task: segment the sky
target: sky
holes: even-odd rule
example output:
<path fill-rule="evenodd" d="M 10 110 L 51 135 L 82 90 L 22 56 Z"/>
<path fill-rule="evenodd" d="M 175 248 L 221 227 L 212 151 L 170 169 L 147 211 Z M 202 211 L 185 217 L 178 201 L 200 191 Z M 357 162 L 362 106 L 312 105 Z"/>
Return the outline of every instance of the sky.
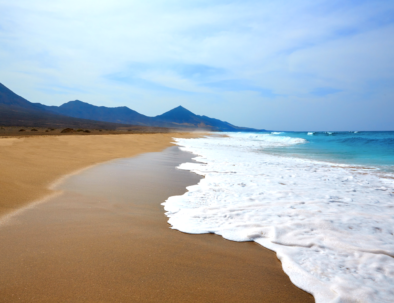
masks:
<path fill-rule="evenodd" d="M 0 0 L 0 82 L 29 101 L 56 106 L 75 99 L 101 106 L 127 106 L 145 115 L 155 116 L 181 105 L 197 114 L 217 118 L 239 126 L 279 130 L 394 130 L 394 0 L 307 0 L 288 1 L 250 0 L 144 0 L 69 0 L 65 1 L 49 0 Z"/>

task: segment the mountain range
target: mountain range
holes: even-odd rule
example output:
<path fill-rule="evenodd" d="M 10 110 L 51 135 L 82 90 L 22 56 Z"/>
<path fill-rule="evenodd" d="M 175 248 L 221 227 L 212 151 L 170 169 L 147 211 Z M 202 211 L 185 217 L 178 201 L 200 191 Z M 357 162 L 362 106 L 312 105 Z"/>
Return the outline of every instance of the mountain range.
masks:
<path fill-rule="evenodd" d="M 153 117 L 149 117 L 139 113 L 125 106 L 112 108 L 111 107 L 97 106 L 77 100 L 65 103 L 60 106 L 51 106 L 30 102 L 16 94 L 0 83 L 0 124 L 4 125 L 33 126 L 55 125 L 76 127 L 107 128 L 107 129 L 130 125 L 173 128 L 180 129 L 197 129 L 217 131 L 256 131 L 255 129 L 235 126 L 227 122 L 205 116 L 196 115 L 182 106 L 179 106 L 161 115 Z"/>

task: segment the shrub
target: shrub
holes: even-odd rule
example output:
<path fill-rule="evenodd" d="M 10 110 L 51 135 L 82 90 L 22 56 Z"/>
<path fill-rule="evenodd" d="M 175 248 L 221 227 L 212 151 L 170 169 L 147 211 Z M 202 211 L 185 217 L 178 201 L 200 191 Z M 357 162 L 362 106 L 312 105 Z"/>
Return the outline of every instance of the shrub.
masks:
<path fill-rule="evenodd" d="M 61 133 L 70 133 L 74 132 L 74 129 L 70 128 L 66 128 L 62 130 Z"/>

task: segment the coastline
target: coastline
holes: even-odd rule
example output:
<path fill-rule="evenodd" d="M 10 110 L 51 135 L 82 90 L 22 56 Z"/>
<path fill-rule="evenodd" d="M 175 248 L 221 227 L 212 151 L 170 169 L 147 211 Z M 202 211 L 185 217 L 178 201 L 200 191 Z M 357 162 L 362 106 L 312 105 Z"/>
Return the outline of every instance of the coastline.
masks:
<path fill-rule="evenodd" d="M 392 201 L 394 186 L 392 179 L 368 172 L 364 168 L 296 157 L 280 156 L 262 152 L 265 146 L 277 145 L 279 138 L 263 136 L 257 140 L 255 135 L 237 135 L 229 140 L 210 137 L 194 140 L 180 139 L 176 141 L 181 149 L 198 155 L 195 159 L 198 163 L 184 163 L 178 168 L 197 173 L 205 177 L 199 184 L 188 188 L 188 192 L 182 196 L 171 197 L 163 204 L 172 227 L 180 231 L 193 234 L 213 233 L 233 241 L 253 241 L 275 252 L 282 263 L 283 268 L 295 285 L 314 295 L 317 302 L 330 302 L 334 300 L 351 300 L 362 297 L 367 302 L 386 301 L 394 296 L 391 287 L 393 279 L 392 244 Z M 284 137 L 285 144 L 289 145 L 298 143 L 296 139 Z M 386 268 L 383 273 L 379 268 Z"/>
<path fill-rule="evenodd" d="M 173 137 L 190 138 L 201 137 L 203 133 L 172 132 L 174 133 L 136 134 L 131 134 L 82 136 L 78 135 L 56 136 L 7 137 L 0 139 L 0 150 L 1 154 L 0 165 L 0 218 L 8 217 L 14 212 L 38 203 L 43 200 L 56 194 L 54 186 L 70 175 L 76 174 L 88 168 L 98 164 L 120 158 L 132 157 L 143 153 L 160 151 L 172 145 Z"/>
<path fill-rule="evenodd" d="M 186 187 L 197 183 L 202 177 L 176 168 L 180 163 L 191 162 L 192 155 L 181 151 L 175 146 L 156 153 L 147 153 L 128 159 L 120 159 L 92 167 L 68 178 L 55 187 L 63 192 L 49 201 L 27 210 L 11 220 L 9 224 L 3 226 L 0 235 L 1 272 L 0 277 L 0 301 L 9 302 L 18 299 L 22 302 L 159 302 L 313 302 L 313 297 L 293 285 L 281 268 L 281 264 L 273 252 L 255 243 L 235 243 L 214 235 L 189 235 L 170 229 L 160 203 L 170 196 L 181 195 L 186 192 Z"/>

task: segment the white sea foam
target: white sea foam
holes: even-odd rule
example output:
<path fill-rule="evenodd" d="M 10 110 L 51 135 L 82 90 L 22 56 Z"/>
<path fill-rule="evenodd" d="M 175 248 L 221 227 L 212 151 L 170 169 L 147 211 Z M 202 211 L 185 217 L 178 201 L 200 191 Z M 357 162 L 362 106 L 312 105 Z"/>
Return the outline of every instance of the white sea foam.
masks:
<path fill-rule="evenodd" d="M 275 135 L 279 135 L 284 133 L 282 132 L 271 132 L 271 134 Z"/>
<path fill-rule="evenodd" d="M 192 171 L 205 176 L 198 185 L 188 187 L 188 192 L 182 196 L 171 197 L 163 204 L 170 223 L 174 228 L 187 233 L 215 233 L 227 239 L 237 241 L 254 241 L 276 252 L 285 271 L 295 285 L 313 294 L 317 302 L 394 302 L 394 180 L 381 178 L 363 169 L 308 160 L 275 156 L 260 152 L 266 147 L 305 143 L 305 140 L 264 134 L 229 134 L 230 137 L 210 137 L 199 139 L 176 139 L 177 144 L 184 150 L 196 153 L 198 163 L 183 163 L 179 168 Z"/>
<path fill-rule="evenodd" d="M 312 132 L 308 132 L 307 135 L 314 135 L 316 133 Z"/>

